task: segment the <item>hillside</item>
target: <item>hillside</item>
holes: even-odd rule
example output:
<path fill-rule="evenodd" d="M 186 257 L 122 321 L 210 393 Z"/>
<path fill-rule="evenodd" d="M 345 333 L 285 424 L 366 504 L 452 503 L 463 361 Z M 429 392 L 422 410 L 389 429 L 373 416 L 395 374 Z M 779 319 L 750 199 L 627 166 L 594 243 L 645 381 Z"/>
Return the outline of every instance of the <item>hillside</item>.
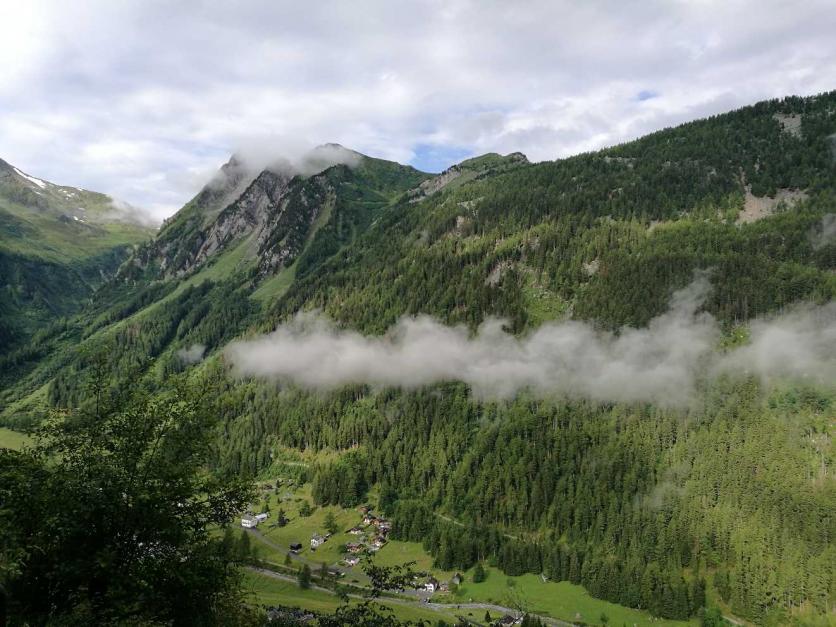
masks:
<path fill-rule="evenodd" d="M 38 328 L 57 318 L 74 314 L 86 303 L 93 291 L 113 275 L 118 267 L 128 256 L 133 245 L 151 237 L 154 231 L 147 223 L 137 222 L 132 209 L 118 204 L 106 195 L 73 187 L 56 185 L 27 174 L 0 159 L 0 274 L 4 296 L 0 302 L 0 343 L 6 347 L 20 344 Z"/>
<path fill-rule="evenodd" d="M 828 622 L 836 605 L 836 564 L 832 433 L 836 409 L 833 384 L 815 379 L 765 382 L 743 368 L 699 383 L 689 405 L 539 395 L 532 390 L 504 399 L 483 398 L 455 379 L 426 385 L 366 385 L 363 379 L 317 391 L 238 374 L 225 351 L 232 340 L 269 332 L 303 312 L 319 312 L 341 328 L 382 336 L 404 317 L 422 314 L 473 330 L 497 316 L 511 333 L 523 338 L 548 321 L 586 322 L 597 331 L 645 328 L 667 310 L 672 296 L 704 272 L 710 288 L 700 310 L 713 316 L 721 349 L 745 345 L 757 320 L 788 312 L 796 303 L 814 303 L 828 325 L 836 288 L 836 241 L 832 227 L 836 206 L 836 93 L 771 101 L 649 135 L 634 142 L 553 162 L 531 164 L 521 155 L 484 155 L 432 176 L 405 166 L 356 154 L 309 168 L 272 166 L 252 171 L 235 158 L 103 287 L 76 317 L 46 327 L 25 345 L 0 357 L 0 416 L 5 426 L 23 428 L 38 421 L 45 406 L 69 409 L 85 405 L 92 374 L 104 367 L 114 391 L 129 385 L 160 389 L 177 373 L 200 385 L 218 420 L 212 463 L 218 472 L 270 477 L 280 473 L 279 450 L 330 452 L 310 472 L 317 503 L 356 506 L 375 485 L 395 523 L 394 537 L 423 543 L 441 569 L 467 569 L 482 561 L 511 575 L 534 573 L 584 586 L 592 595 L 672 619 L 696 615 L 707 597 L 758 623 Z"/>

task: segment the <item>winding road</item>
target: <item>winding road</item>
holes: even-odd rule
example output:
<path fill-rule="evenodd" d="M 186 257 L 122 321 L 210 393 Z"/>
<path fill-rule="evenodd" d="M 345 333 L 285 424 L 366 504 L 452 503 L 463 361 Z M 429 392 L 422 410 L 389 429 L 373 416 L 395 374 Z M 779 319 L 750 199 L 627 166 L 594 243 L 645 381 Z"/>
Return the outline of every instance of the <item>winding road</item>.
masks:
<path fill-rule="evenodd" d="M 378 600 L 382 602 L 422 608 L 438 612 L 457 614 L 457 610 L 482 610 L 492 611 L 502 615 L 508 614 L 517 616 L 520 612 L 516 609 L 488 603 L 459 603 L 453 604 L 429 602 L 418 602 L 386 596 Z M 298 583 L 295 577 L 260 567 L 250 566 L 248 570 L 273 578 L 294 583 Z M 545 616 L 529 613 L 530 615 L 538 618 L 545 624 L 554 627 L 574 627 L 574 624 Z M 335 595 L 333 590 L 316 585 L 311 583 L 311 588 L 320 591 Z M 363 596 L 355 594 L 347 595 L 352 598 L 366 600 Z M 462 616 L 461 618 L 475 624 L 481 624 Z"/>

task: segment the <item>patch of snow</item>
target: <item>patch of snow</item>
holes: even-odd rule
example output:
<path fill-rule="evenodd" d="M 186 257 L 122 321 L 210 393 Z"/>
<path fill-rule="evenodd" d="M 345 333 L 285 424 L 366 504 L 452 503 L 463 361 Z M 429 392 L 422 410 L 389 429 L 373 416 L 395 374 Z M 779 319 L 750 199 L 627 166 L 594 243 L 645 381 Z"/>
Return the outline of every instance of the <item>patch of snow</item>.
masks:
<path fill-rule="evenodd" d="M 47 185 L 46 182 L 39 179 L 26 174 L 21 171 L 13 166 L 13 168 L 17 174 L 31 182 L 36 185 L 42 189 L 45 189 Z"/>

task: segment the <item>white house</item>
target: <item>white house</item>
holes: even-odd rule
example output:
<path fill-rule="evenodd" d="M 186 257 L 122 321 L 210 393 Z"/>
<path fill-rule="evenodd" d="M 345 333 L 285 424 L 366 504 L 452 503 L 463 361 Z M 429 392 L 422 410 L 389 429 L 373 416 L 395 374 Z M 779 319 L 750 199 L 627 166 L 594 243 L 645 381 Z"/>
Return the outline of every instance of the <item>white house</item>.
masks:
<path fill-rule="evenodd" d="M 433 593 L 439 588 L 439 582 L 435 578 L 431 577 L 424 583 L 424 590 L 428 592 Z"/>
<path fill-rule="evenodd" d="M 269 513 L 264 512 L 266 513 L 260 513 L 255 515 L 255 519 L 259 522 L 263 522 L 264 521 L 269 517 Z"/>
<path fill-rule="evenodd" d="M 248 514 L 241 517 L 241 526 L 245 528 L 252 528 L 256 527 L 259 521 L 256 517 L 255 517 Z"/>
<path fill-rule="evenodd" d="M 325 542 L 326 538 L 316 533 L 311 536 L 310 545 L 313 550 L 318 547 Z"/>

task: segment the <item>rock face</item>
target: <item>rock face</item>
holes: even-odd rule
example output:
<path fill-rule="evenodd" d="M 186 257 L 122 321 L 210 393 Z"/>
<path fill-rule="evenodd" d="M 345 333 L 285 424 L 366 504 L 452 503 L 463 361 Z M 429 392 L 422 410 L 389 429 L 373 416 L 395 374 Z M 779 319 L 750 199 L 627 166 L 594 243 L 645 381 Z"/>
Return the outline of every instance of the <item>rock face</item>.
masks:
<path fill-rule="evenodd" d="M 235 249 L 236 267 L 246 267 L 253 278 L 262 278 L 289 266 L 313 243 L 319 243 L 315 256 L 317 263 L 336 253 L 344 243 L 369 226 L 388 199 L 402 194 L 430 177 L 408 166 L 369 157 L 334 144 L 327 144 L 316 148 L 294 162 L 279 158 L 257 171 L 235 155 L 221 168 L 207 185 L 173 217 L 166 221 L 155 240 L 140 248 L 120 270 L 118 281 L 178 279 L 192 275 Z M 327 232 L 321 239 L 314 238 L 321 227 Z"/>
<path fill-rule="evenodd" d="M 282 208 L 284 196 L 288 189 L 289 179 L 285 176 L 268 171 L 264 171 L 251 183 L 240 197 L 221 212 L 217 219 L 202 232 L 202 242 L 191 258 L 175 272 L 182 274 L 186 274 L 207 261 L 214 253 L 233 241 L 254 232 L 262 238 L 274 210 Z"/>
<path fill-rule="evenodd" d="M 759 197 L 752 194 L 751 186 L 745 186 L 745 198 L 744 207 L 741 211 L 737 219 L 737 224 L 752 223 L 773 214 L 778 208 L 782 204 L 788 208 L 790 208 L 807 198 L 807 193 L 801 190 L 778 189 L 774 197 Z"/>
<path fill-rule="evenodd" d="M 802 132 L 801 128 L 802 122 L 802 114 L 785 114 L 777 113 L 772 116 L 781 126 L 783 131 L 795 137 L 800 138 L 802 137 Z"/>
<path fill-rule="evenodd" d="M 218 211 L 217 204 L 235 193 L 249 177 L 231 163 L 223 167 L 229 169 L 204 188 L 192 202 L 166 226 L 158 239 L 136 255 L 126 273 L 126 279 L 137 271 L 146 272 L 158 268 L 159 278 L 178 278 L 190 275 L 205 265 L 213 256 L 246 239 L 249 244 L 249 254 L 256 255 L 259 274 L 268 274 L 292 263 L 301 251 L 317 219 L 333 206 L 335 195 L 335 180 L 347 171 L 347 166 L 338 166 L 308 178 L 283 172 L 264 170 L 248 183 L 242 192 L 223 208 Z"/>

